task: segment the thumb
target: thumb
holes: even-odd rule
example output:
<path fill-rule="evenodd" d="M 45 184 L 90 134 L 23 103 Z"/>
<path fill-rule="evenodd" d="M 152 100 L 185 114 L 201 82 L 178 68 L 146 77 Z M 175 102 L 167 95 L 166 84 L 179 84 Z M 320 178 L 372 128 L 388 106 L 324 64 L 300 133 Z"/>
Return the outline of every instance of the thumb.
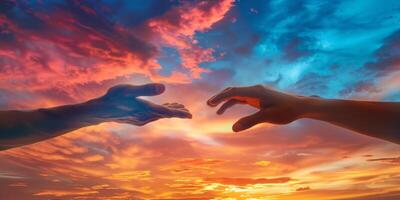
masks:
<path fill-rule="evenodd" d="M 156 83 L 150 83 L 152 84 L 138 85 L 138 86 L 126 84 L 121 84 L 113 87 L 109 89 L 106 95 L 106 96 L 111 97 L 128 97 L 147 96 L 151 96 L 158 95 L 164 92 L 166 87 L 162 84 Z"/>
<path fill-rule="evenodd" d="M 153 96 L 161 94 L 165 91 L 165 87 L 163 84 L 157 83 L 149 83 L 151 84 L 147 84 L 139 86 L 135 86 L 136 88 L 131 92 L 136 96 Z"/>
<path fill-rule="evenodd" d="M 264 114 L 260 111 L 256 113 L 245 117 L 238 120 L 232 127 L 233 131 L 237 132 L 245 130 L 254 126 L 255 125 L 263 122 Z"/>

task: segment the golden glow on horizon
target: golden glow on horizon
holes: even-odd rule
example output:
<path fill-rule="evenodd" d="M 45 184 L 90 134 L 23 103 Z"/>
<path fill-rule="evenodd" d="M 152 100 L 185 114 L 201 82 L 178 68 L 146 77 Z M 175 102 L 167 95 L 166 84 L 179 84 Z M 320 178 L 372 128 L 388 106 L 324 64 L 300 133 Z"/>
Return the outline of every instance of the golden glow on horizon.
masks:
<path fill-rule="evenodd" d="M 375 157 L 372 153 L 389 156 L 379 149 L 399 149 L 393 145 L 378 146 L 358 150 L 343 157 L 335 154 L 341 150 L 332 149 L 332 158 L 319 157 L 317 153 L 297 153 L 297 159 L 301 158 L 307 162 L 287 161 L 282 160 L 291 151 L 268 145 L 258 147 L 253 149 L 249 146 L 230 146 L 224 143 L 219 143 L 215 136 L 235 136 L 227 133 L 230 123 L 222 119 L 211 124 L 220 127 L 208 129 L 204 126 L 185 126 L 183 122 L 173 127 L 168 126 L 168 121 L 156 123 L 146 128 L 146 133 L 131 137 L 119 136 L 109 130 L 126 130 L 127 126 L 111 123 L 86 128 L 52 140 L 9 151 L 10 156 L 2 153 L 2 157 L 10 157 L 19 162 L 24 160 L 36 163 L 42 163 L 39 168 L 24 169 L 38 174 L 44 169 L 47 173 L 40 175 L 38 180 L 52 180 L 53 183 L 62 184 L 62 179 L 68 178 L 77 182 L 92 182 L 85 188 L 69 187 L 39 190 L 33 195 L 48 197 L 97 197 L 102 200 L 100 193 L 112 189 L 127 192 L 108 196 L 111 198 L 125 198 L 134 192 L 138 192 L 144 197 L 166 198 L 183 197 L 208 197 L 205 199 L 296 199 L 303 198 L 307 199 L 348 198 L 397 191 L 399 165 L 365 161 Z M 19 179 L 9 187 L 32 187 L 29 182 Z M 197 134 L 204 134 L 217 144 L 210 143 L 196 137 Z M 180 137 L 171 137 L 168 133 L 172 130 L 180 130 Z M 93 151 L 90 147 L 99 147 L 106 152 Z M 137 144 L 137 136 L 146 142 Z M 176 143 L 172 141 L 188 141 L 183 143 Z M 197 128 L 202 131 L 190 132 Z M 165 143 L 160 141 L 165 138 Z M 77 144 L 88 144 L 83 146 Z M 63 153 L 64 149 L 69 151 Z"/>

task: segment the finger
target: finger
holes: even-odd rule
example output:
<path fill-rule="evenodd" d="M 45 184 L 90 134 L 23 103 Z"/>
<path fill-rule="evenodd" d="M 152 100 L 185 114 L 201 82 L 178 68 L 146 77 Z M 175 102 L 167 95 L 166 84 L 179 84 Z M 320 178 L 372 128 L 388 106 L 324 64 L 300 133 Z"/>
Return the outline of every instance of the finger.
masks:
<path fill-rule="evenodd" d="M 122 96 L 126 97 L 149 96 L 159 95 L 165 91 L 165 87 L 163 84 L 155 83 L 150 83 L 152 84 L 139 85 L 139 86 L 124 84 L 118 85 L 113 87 L 108 90 L 107 96 Z"/>
<path fill-rule="evenodd" d="M 169 107 L 170 108 L 184 108 L 184 105 L 177 103 L 166 103 L 162 105 Z"/>
<path fill-rule="evenodd" d="M 182 118 L 192 118 L 192 116 L 190 112 L 185 108 L 175 108 L 168 106 L 157 106 L 158 108 L 156 109 L 159 115 L 160 116 L 169 118 L 173 117 Z"/>
<path fill-rule="evenodd" d="M 214 107 L 221 103 L 222 102 L 227 100 L 238 96 L 247 97 L 252 97 L 257 98 L 258 92 L 255 88 L 259 86 L 252 86 L 248 87 L 233 87 L 227 88 L 221 92 L 209 99 L 207 102 L 208 105 Z"/>
<path fill-rule="evenodd" d="M 212 97 L 207 101 L 207 105 L 214 107 L 218 105 L 220 101 L 222 101 L 221 99 L 222 97 L 227 98 L 228 94 L 232 93 L 232 91 L 233 87 L 229 87 L 227 88 L 226 88 L 217 94 Z"/>
<path fill-rule="evenodd" d="M 257 113 L 247 116 L 243 118 L 242 118 L 235 123 L 232 128 L 233 130 L 233 131 L 237 132 L 245 130 L 254 126 L 255 125 L 263 122 L 264 114 L 261 112 L 257 112 Z"/>
<path fill-rule="evenodd" d="M 170 105 L 176 108 L 184 108 L 184 105 L 183 105 L 179 103 L 173 103 Z"/>
<path fill-rule="evenodd" d="M 242 102 L 236 99 L 231 99 L 229 100 L 222 105 L 217 111 L 217 114 L 220 115 L 224 113 L 227 109 L 237 104 L 239 104 Z"/>
<path fill-rule="evenodd" d="M 192 118 L 192 114 L 186 109 L 170 109 L 170 117 L 174 117 L 181 118 L 191 119 Z"/>

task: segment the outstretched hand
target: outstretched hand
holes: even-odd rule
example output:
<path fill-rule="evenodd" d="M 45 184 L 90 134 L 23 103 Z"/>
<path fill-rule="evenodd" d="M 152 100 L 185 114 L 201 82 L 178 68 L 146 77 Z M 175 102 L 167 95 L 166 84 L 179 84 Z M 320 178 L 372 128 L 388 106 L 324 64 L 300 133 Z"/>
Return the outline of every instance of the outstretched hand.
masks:
<path fill-rule="evenodd" d="M 176 103 L 170 103 L 158 105 L 140 98 L 140 96 L 153 96 L 161 94 L 165 91 L 165 86 L 161 84 L 149 84 L 140 86 L 126 85 L 118 85 L 109 89 L 106 94 L 100 97 L 78 104 L 67 105 L 50 108 L 45 108 L 29 111 L 17 111 L 13 110 L 7 111 L 0 111 L 0 150 L 7 149 L 24 145 L 30 144 L 58 136 L 75 130 L 80 128 L 105 122 L 116 122 L 127 123 L 140 126 L 159 119 L 176 117 L 181 118 L 191 118 L 191 114 L 183 105 Z"/>
<path fill-rule="evenodd" d="M 214 107 L 223 102 L 222 106 L 218 109 L 217 114 L 223 114 L 228 109 L 237 104 L 246 104 L 259 109 L 259 111 L 251 115 L 241 118 L 233 125 L 232 129 L 236 132 L 245 130 L 252 127 L 257 124 L 266 122 L 276 124 L 287 124 L 300 118 L 302 114 L 299 104 L 301 101 L 300 97 L 276 91 L 265 87 L 261 85 L 255 85 L 257 86 L 243 87 L 231 87 L 227 88 L 218 94 L 209 99 L 207 103 L 210 106 Z"/>
<path fill-rule="evenodd" d="M 96 108 L 94 111 L 94 115 L 97 121 L 106 122 L 108 121 L 126 123 L 141 126 L 153 121 L 163 118 L 170 118 L 174 117 L 181 118 L 191 118 L 192 116 L 188 110 L 182 105 L 178 103 L 167 103 L 162 105 L 158 105 L 146 100 L 139 98 L 141 96 L 152 96 L 159 95 L 165 91 L 165 86 L 162 84 L 148 84 L 139 86 L 129 85 L 118 85 L 110 88 L 104 96 L 87 102 Z"/>

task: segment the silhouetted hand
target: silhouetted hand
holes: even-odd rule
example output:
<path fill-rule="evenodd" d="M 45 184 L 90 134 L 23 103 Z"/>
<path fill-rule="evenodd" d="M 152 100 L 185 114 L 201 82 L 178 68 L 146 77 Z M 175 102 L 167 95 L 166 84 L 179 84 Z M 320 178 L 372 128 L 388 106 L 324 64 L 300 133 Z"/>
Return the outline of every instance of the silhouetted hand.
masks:
<path fill-rule="evenodd" d="M 104 96 L 82 103 L 76 104 L 66 105 L 50 108 L 41 108 L 36 110 L 22 111 L 14 110 L 0 111 L 0 150 L 3 150 L 24 145 L 30 144 L 58 136 L 78 129 L 84 127 L 99 124 L 105 122 L 116 122 L 127 123 L 140 126 L 159 119 L 175 117 L 182 118 L 191 118 L 191 114 L 183 105 L 176 103 L 169 103 L 162 105 L 158 105 L 137 97 L 142 96 L 151 96 L 158 95 L 164 92 L 165 86 L 161 84 L 148 84 L 139 86 L 127 85 L 120 85 L 110 88 Z"/>
<path fill-rule="evenodd" d="M 236 104 L 246 104 L 259 109 L 259 111 L 251 115 L 242 118 L 235 123 L 232 128 L 235 132 L 245 130 L 257 124 L 265 122 L 276 124 L 287 124 L 298 119 L 305 118 L 313 119 L 327 122 L 366 135 L 382 139 L 400 144 L 400 102 L 385 102 L 363 101 L 332 99 L 325 99 L 313 96 L 309 97 L 292 95 L 280 92 L 260 85 L 246 87 L 231 87 L 224 90 L 207 101 L 210 106 L 216 106 L 224 102 L 217 112 L 218 114 L 222 114 L 229 108 Z"/>
<path fill-rule="evenodd" d="M 229 108 L 237 104 L 246 104 L 259 109 L 259 111 L 251 115 L 242 118 L 235 123 L 232 128 L 234 132 L 245 130 L 257 124 L 265 122 L 276 124 L 287 124 L 299 118 L 301 114 L 301 109 L 299 109 L 300 97 L 276 91 L 257 84 L 256 86 L 244 87 L 231 87 L 227 88 L 218 94 L 209 99 L 207 103 L 210 106 L 214 107 L 224 102 L 217 112 L 217 114 L 222 114 Z"/>
<path fill-rule="evenodd" d="M 94 117 L 101 122 L 109 121 L 133 124 L 134 125 L 140 126 L 159 119 L 176 117 L 181 118 L 190 118 L 192 117 L 189 111 L 182 105 L 178 103 L 167 103 L 162 105 L 158 105 L 137 97 L 142 96 L 153 96 L 161 94 L 165 91 L 165 86 L 161 84 L 149 84 L 138 86 L 128 85 L 118 85 L 109 89 L 105 95 L 97 99 L 86 102 L 97 109 L 94 112 Z"/>

